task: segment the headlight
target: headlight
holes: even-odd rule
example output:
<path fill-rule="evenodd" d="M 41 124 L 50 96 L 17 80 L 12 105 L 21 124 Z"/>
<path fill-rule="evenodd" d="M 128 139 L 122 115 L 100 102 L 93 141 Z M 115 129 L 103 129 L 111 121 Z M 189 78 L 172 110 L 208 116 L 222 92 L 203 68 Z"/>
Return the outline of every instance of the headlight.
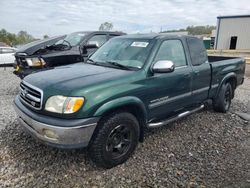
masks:
<path fill-rule="evenodd" d="M 52 112 L 59 113 L 69 114 L 77 112 L 82 106 L 84 103 L 84 98 L 82 97 L 74 97 L 56 96 L 51 96 L 47 101 L 45 106 L 45 110 Z"/>
<path fill-rule="evenodd" d="M 47 63 L 41 58 L 26 58 L 26 62 L 27 62 L 29 66 L 33 67 L 42 66 L 43 66 Z"/>

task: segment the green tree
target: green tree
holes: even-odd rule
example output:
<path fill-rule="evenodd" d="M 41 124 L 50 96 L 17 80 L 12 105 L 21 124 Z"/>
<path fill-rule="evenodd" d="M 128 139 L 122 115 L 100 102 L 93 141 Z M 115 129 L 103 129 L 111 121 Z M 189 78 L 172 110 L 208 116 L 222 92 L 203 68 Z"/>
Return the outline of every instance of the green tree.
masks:
<path fill-rule="evenodd" d="M 49 38 L 50 37 L 46 34 L 42 37 L 45 39 Z"/>
<path fill-rule="evenodd" d="M 25 31 L 21 31 L 16 35 L 17 34 L 7 32 L 5 29 L 1 29 L 0 32 L 0 42 L 3 42 L 11 46 L 21 44 L 25 44 L 33 41 L 36 40 L 33 36 L 29 34 Z"/>
<path fill-rule="evenodd" d="M 208 26 L 189 26 L 185 29 L 187 30 L 189 34 L 194 35 L 210 34 L 211 34 L 212 30 L 216 29 L 216 28 L 215 26 L 211 26 L 207 25 Z"/>
<path fill-rule="evenodd" d="M 19 44 L 24 44 L 30 42 L 32 42 L 34 40 L 33 36 L 32 36 L 25 31 L 20 31 L 17 35 L 17 37 Z"/>
<path fill-rule="evenodd" d="M 8 36 L 8 32 L 4 29 L 1 29 L 0 32 L 0 42 L 3 42 L 9 45 L 10 45 L 11 42 Z"/>
<path fill-rule="evenodd" d="M 185 29 L 171 30 L 164 31 L 164 33 L 171 32 L 186 31 L 189 33 L 187 34 L 193 35 L 197 35 L 210 34 L 213 32 L 211 31 L 217 28 L 215 26 L 211 26 L 207 25 L 205 26 L 189 26 Z"/>
<path fill-rule="evenodd" d="M 109 31 L 113 29 L 113 24 L 110 22 L 106 22 L 102 23 L 99 27 L 99 30 L 102 31 Z"/>

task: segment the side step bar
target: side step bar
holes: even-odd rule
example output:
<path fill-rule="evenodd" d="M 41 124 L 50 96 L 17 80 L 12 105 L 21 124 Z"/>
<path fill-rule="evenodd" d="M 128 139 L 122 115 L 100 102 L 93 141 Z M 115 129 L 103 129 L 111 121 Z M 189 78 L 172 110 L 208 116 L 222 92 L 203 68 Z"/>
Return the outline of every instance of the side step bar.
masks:
<path fill-rule="evenodd" d="M 179 119 L 187 116 L 200 110 L 204 108 L 205 106 L 202 104 L 201 106 L 190 111 L 186 111 L 172 118 L 162 121 L 158 122 L 150 123 L 147 124 L 148 128 L 154 128 L 162 126 L 170 123 Z"/>

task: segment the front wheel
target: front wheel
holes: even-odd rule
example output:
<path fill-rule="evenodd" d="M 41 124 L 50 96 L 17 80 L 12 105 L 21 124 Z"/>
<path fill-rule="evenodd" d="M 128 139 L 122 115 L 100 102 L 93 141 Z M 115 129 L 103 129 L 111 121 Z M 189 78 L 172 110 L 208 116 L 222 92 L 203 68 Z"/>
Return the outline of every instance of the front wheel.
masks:
<path fill-rule="evenodd" d="M 231 103 L 231 101 L 233 94 L 232 87 L 230 83 L 226 83 L 224 84 L 223 84 L 216 99 L 214 100 L 213 105 L 215 111 L 222 112 L 224 113 L 228 111 L 230 107 Z"/>
<path fill-rule="evenodd" d="M 139 137 L 139 124 L 136 118 L 131 114 L 127 112 L 117 112 L 119 113 L 114 113 L 100 121 L 98 128 L 90 145 L 89 152 L 91 158 L 98 166 L 106 168 L 110 168 L 115 166 L 124 162 L 131 156 L 135 149 L 138 143 Z"/>

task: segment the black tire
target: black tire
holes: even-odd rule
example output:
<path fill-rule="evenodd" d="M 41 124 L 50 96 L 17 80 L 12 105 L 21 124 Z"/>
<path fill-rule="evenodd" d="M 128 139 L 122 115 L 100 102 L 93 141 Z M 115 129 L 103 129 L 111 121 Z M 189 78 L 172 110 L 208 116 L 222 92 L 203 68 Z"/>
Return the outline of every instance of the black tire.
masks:
<path fill-rule="evenodd" d="M 226 113 L 229 109 L 231 104 L 231 100 L 233 96 L 233 92 L 232 87 L 230 83 L 227 83 L 223 84 L 216 99 L 214 99 L 213 103 L 213 107 L 215 111 L 220 112 Z"/>
<path fill-rule="evenodd" d="M 136 118 L 131 114 L 127 112 L 117 112 L 111 114 L 99 122 L 97 129 L 94 135 L 91 143 L 89 149 L 89 155 L 92 161 L 96 163 L 97 166 L 105 168 L 111 168 L 126 161 L 133 153 L 138 143 L 139 137 L 139 124 Z"/>

